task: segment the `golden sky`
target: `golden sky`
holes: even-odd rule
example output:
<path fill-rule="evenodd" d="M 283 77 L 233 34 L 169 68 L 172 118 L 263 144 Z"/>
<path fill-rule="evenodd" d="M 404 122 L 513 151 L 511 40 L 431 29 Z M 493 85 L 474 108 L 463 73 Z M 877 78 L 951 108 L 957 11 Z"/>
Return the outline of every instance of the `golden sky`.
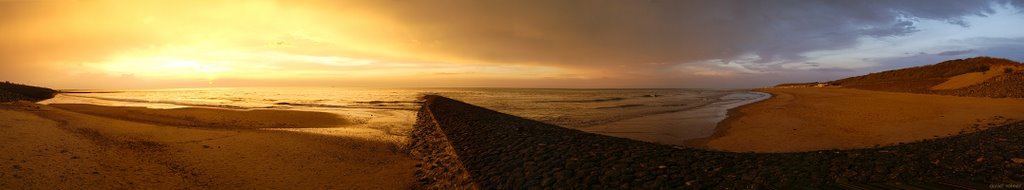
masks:
<path fill-rule="evenodd" d="M 27 78 L 35 82 L 69 88 L 95 88 L 186 86 L 215 86 L 222 81 L 237 85 L 303 85 L 372 86 L 427 86 L 426 81 L 457 82 L 466 78 L 497 82 L 556 77 L 573 77 L 572 73 L 556 67 L 521 64 L 485 64 L 481 61 L 437 51 L 428 51 L 438 42 L 422 39 L 402 23 L 361 4 L 336 1 L 325 2 L 269 1 L 67 1 L 33 2 L 5 2 L 2 24 L 4 61 L 18 63 L 4 65 L 6 71 L 18 70 L 22 73 L 3 73 L 14 78 Z M 485 85 L 467 82 L 463 85 Z"/>
<path fill-rule="evenodd" d="M 157 88 L 184 87 L 270 86 L 469 87 L 750 87 L 794 80 L 829 79 L 876 70 L 887 60 L 906 57 L 905 52 L 938 54 L 946 51 L 983 54 L 988 44 L 968 46 L 977 37 L 1018 39 L 1022 35 L 981 33 L 964 36 L 955 44 L 917 44 L 886 51 L 894 54 L 871 53 L 873 46 L 891 46 L 943 31 L 982 28 L 994 18 L 1019 18 L 1021 14 L 1001 14 L 1016 11 L 1015 5 L 997 2 L 949 2 L 954 9 L 930 8 L 944 3 L 896 4 L 817 1 L 771 4 L 736 1 L 705 2 L 661 1 L 465 1 L 461 0 L 395 1 L 174 1 L 144 0 L 102 1 L 85 0 L 79 1 L 0 1 L 0 79 L 61 88 Z"/>

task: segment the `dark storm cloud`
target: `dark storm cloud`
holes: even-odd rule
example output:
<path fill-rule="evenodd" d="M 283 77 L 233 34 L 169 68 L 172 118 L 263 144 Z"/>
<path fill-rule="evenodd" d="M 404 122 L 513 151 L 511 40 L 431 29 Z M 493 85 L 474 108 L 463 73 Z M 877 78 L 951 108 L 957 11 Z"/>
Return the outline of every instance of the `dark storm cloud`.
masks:
<path fill-rule="evenodd" d="M 758 55 L 760 62 L 802 60 L 801 53 L 817 50 L 831 50 L 853 47 L 862 36 L 880 38 L 909 35 L 917 31 L 913 22 L 923 19 L 939 20 L 965 27 L 971 26 L 963 20 L 964 16 L 989 14 L 993 12 L 992 5 L 1007 2 L 947 0 L 902 1 L 691 1 L 467 1 L 454 0 L 450 1 L 374 1 L 374 7 L 385 7 L 380 14 L 389 16 L 407 25 L 407 30 L 416 32 L 411 35 L 421 41 L 434 42 L 433 46 L 422 51 L 440 51 L 492 63 L 535 63 L 577 67 L 601 67 L 631 65 L 639 67 L 664 62 L 677 63 L 713 59 L 731 59 L 741 55 Z"/>

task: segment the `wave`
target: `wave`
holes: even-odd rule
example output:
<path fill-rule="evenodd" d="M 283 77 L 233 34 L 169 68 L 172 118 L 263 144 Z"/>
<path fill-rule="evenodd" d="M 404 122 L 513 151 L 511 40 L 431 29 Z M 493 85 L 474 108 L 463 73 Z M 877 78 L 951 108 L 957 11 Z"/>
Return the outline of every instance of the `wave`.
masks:
<path fill-rule="evenodd" d="M 114 93 L 124 93 L 121 91 L 86 91 L 68 90 L 64 90 L 60 92 L 66 94 L 95 94 Z"/>
<path fill-rule="evenodd" d="M 214 107 L 234 109 L 244 109 L 267 108 L 275 108 L 272 106 L 268 106 L 252 107 L 231 105 L 215 104 L 203 104 L 182 102 L 170 101 L 155 101 L 135 99 L 115 98 L 85 96 L 65 94 L 63 95 L 68 96 L 95 99 L 101 100 L 112 101 L 124 102 L 137 103 L 151 103 L 168 104 L 186 106 L 209 107 Z"/>
<path fill-rule="evenodd" d="M 659 106 L 666 107 L 681 107 L 690 105 L 688 104 L 663 104 L 665 105 L 661 105 Z"/>
<path fill-rule="evenodd" d="M 642 104 L 627 104 L 623 105 L 612 106 L 604 107 L 598 107 L 595 109 L 607 109 L 624 108 L 634 107 L 645 106 Z"/>
<path fill-rule="evenodd" d="M 399 110 L 409 110 L 414 111 L 418 108 L 412 107 L 407 107 L 383 105 L 363 106 L 336 105 L 332 104 L 310 104 L 300 103 L 278 102 L 273 105 L 263 106 L 241 106 L 235 105 L 213 104 L 207 104 L 171 101 L 156 101 L 136 99 L 116 98 L 101 97 L 85 96 L 65 94 L 67 96 L 95 99 L 109 101 L 137 103 L 153 103 L 177 105 L 183 106 L 206 107 L 212 107 L 234 109 L 257 109 L 280 108 L 288 108 L 283 106 L 307 107 L 326 108 L 338 108 L 361 109 L 376 109 Z"/>
<path fill-rule="evenodd" d="M 627 98 L 618 97 L 614 97 L 612 98 L 591 99 L 589 100 L 562 100 L 542 101 L 534 101 L 537 103 L 585 103 L 602 102 L 617 101 L 626 100 Z"/>
<path fill-rule="evenodd" d="M 404 110 L 415 111 L 419 109 L 412 107 L 385 107 L 389 105 L 362 106 L 341 105 L 331 104 L 310 104 L 298 103 L 280 102 L 276 103 L 276 105 L 295 106 L 305 107 L 328 108 L 335 108 L 358 109 L 377 109 L 400 110 Z"/>
<path fill-rule="evenodd" d="M 356 101 L 353 103 L 368 104 L 421 104 L 424 102 L 418 101 L 382 101 L 377 100 L 373 101 Z"/>

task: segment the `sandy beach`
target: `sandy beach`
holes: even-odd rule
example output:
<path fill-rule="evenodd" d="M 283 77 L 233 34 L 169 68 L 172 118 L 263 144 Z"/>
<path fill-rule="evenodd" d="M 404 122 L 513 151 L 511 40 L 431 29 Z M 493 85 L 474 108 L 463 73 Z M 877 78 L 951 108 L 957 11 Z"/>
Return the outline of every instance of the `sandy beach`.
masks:
<path fill-rule="evenodd" d="M 742 152 L 792 152 L 818 150 L 862 148 L 903 143 L 948 136 L 996 126 L 1024 119 L 1024 100 L 964 97 L 872 91 L 840 88 L 773 88 L 757 90 L 774 95 L 770 99 L 730 110 L 730 117 L 720 124 L 714 136 L 701 144 L 709 149 Z"/>
<path fill-rule="evenodd" d="M 186 189 L 190 188 L 219 189 L 404 189 L 412 186 L 415 161 L 399 151 L 394 143 L 370 138 L 359 138 L 281 130 L 262 130 L 266 128 L 282 129 L 321 128 L 343 128 L 353 126 L 345 118 L 330 114 L 314 112 L 263 110 L 242 111 L 204 108 L 170 109 L 157 109 L 110 107 L 87 105 L 43 105 L 26 102 L 0 104 L 0 127 L 5 132 L 0 134 L 0 179 L 0 189 Z"/>

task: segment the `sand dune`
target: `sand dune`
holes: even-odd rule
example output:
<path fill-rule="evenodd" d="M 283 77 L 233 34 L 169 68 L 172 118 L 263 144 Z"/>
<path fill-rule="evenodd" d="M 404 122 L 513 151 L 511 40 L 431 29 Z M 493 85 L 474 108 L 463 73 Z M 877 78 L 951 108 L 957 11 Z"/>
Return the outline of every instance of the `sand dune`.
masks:
<path fill-rule="evenodd" d="M 719 130 L 715 136 L 705 143 L 708 148 L 732 151 L 778 152 L 789 152 L 814 150 L 859 148 L 893 144 L 947 136 L 1024 119 L 1024 99 L 998 99 L 884 92 L 838 88 L 790 88 L 788 89 L 764 89 L 758 90 L 774 94 L 771 99 L 737 108 L 731 111 L 731 117 L 719 124 Z"/>
<path fill-rule="evenodd" d="M 1016 67 L 1002 66 L 995 66 L 984 72 L 975 72 L 958 75 L 950 78 L 946 81 L 930 88 L 932 90 L 946 90 L 957 89 L 973 85 L 982 83 L 989 79 L 1005 74 L 1005 69 L 1016 69 Z"/>
<path fill-rule="evenodd" d="M 175 189 L 198 188 L 223 189 L 404 189 L 412 185 L 415 161 L 394 150 L 394 145 L 386 142 L 303 133 L 252 129 L 242 129 L 239 124 L 278 121 L 285 123 L 302 121 L 295 125 L 345 125 L 344 121 L 336 117 L 324 117 L 318 113 L 266 111 L 234 113 L 230 111 L 194 108 L 178 110 L 133 110 L 161 116 L 151 117 L 119 115 L 128 121 L 73 112 L 54 107 L 23 102 L 0 105 L 0 127 L 4 132 L 0 134 L 0 168 L 0 189 L 135 189 Z M 58 106 L 98 115 L 116 115 L 124 113 L 127 109 L 96 106 Z M 226 119 L 235 114 L 251 114 L 250 120 L 241 121 Z M 186 121 L 197 122 L 183 127 L 174 123 Z M 207 118 L 206 114 L 215 114 L 226 118 Z"/>

